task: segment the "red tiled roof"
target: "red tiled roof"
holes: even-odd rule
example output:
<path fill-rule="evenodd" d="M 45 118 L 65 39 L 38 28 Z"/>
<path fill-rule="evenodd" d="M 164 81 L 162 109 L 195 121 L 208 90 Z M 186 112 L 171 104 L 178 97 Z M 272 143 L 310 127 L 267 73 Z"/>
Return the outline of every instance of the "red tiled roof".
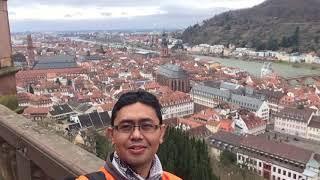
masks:
<path fill-rule="evenodd" d="M 102 108 L 104 112 L 107 111 L 112 111 L 113 108 L 115 104 L 115 102 L 111 102 L 104 104 L 98 106 Z"/>
<path fill-rule="evenodd" d="M 160 102 L 162 106 L 168 106 L 172 105 L 179 104 L 182 102 L 184 102 L 191 101 L 191 97 L 187 94 L 179 91 L 176 91 L 170 94 L 162 95 L 159 99 Z"/>
<path fill-rule="evenodd" d="M 27 115 L 34 114 L 46 114 L 48 113 L 50 109 L 47 107 L 28 107 L 24 110 L 23 114 L 26 114 L 24 115 L 29 114 Z"/>
<path fill-rule="evenodd" d="M 193 128 L 188 131 L 190 135 L 200 137 L 207 137 L 212 135 L 212 132 L 205 127 L 207 126 L 203 125 L 201 126 L 199 126 L 195 128 Z"/>
<path fill-rule="evenodd" d="M 285 108 L 280 111 L 280 112 L 276 114 L 276 116 L 281 118 L 293 120 L 300 121 L 305 123 L 308 122 L 308 121 L 311 116 L 316 110 L 309 108 L 300 109 L 289 107 L 285 107 Z"/>
<path fill-rule="evenodd" d="M 144 86 L 146 90 L 153 89 L 159 89 L 160 87 L 160 86 L 157 82 L 153 81 L 151 82 L 149 82 L 144 85 Z"/>
<path fill-rule="evenodd" d="M 266 152 L 282 157 L 304 163 L 307 163 L 312 155 L 312 151 L 306 150 L 295 146 L 268 140 L 258 136 L 249 135 L 245 135 L 241 142 L 241 145 L 255 149 L 261 151 Z"/>
<path fill-rule="evenodd" d="M 283 143 L 281 143 L 269 140 L 261 136 L 256 136 L 248 134 L 243 136 L 236 135 L 231 133 L 220 131 L 216 133 L 210 138 L 212 138 L 219 141 L 224 142 L 235 145 L 236 146 L 242 146 L 246 147 L 271 154 L 284 158 L 299 162 L 304 163 L 306 164 L 309 160 L 313 152 L 308 150 L 304 149 L 291 145 Z"/>
<path fill-rule="evenodd" d="M 252 129 L 266 125 L 266 122 L 260 118 L 256 116 L 252 113 L 247 114 L 249 115 L 245 115 L 241 116 L 242 119 L 245 123 L 249 130 Z"/>
<path fill-rule="evenodd" d="M 203 110 L 198 113 L 194 115 L 193 116 L 194 119 L 200 119 L 206 121 L 214 120 L 216 121 L 220 120 L 220 117 L 217 112 L 212 109 L 208 108 L 208 109 Z"/>
<path fill-rule="evenodd" d="M 201 126 L 203 126 L 206 124 L 203 122 L 198 121 L 188 118 L 190 119 L 178 118 L 177 122 L 179 123 L 177 124 L 183 124 L 189 126 L 191 129 L 194 128 Z"/>
<path fill-rule="evenodd" d="M 227 131 L 228 132 L 232 132 L 234 130 L 232 126 L 233 121 L 229 119 L 225 119 L 220 121 L 220 125 L 219 130 Z"/>

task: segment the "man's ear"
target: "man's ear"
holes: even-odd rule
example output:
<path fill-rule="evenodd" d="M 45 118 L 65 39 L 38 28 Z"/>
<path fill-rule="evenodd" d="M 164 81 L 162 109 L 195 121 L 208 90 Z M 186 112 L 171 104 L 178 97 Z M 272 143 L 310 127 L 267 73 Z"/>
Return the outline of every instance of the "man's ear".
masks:
<path fill-rule="evenodd" d="M 114 129 L 112 127 L 108 127 L 105 132 L 106 133 L 106 137 L 111 141 L 112 145 L 114 144 Z"/>
<path fill-rule="evenodd" d="M 161 144 L 164 142 L 164 138 L 167 127 L 167 126 L 163 124 L 162 126 L 161 124 L 161 130 L 160 128 L 161 133 L 160 138 L 160 144 Z"/>

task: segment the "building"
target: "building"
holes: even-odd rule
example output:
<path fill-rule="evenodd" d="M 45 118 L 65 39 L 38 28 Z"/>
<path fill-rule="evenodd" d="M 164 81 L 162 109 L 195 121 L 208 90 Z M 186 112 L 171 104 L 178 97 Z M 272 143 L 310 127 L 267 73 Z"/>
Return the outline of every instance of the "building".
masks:
<path fill-rule="evenodd" d="M 280 112 L 280 110 L 284 107 L 280 106 L 280 100 L 286 95 L 281 91 L 276 91 L 265 89 L 260 89 L 262 90 L 258 90 L 257 94 L 258 93 L 265 97 L 265 99 L 270 109 L 270 114 L 271 116 L 276 114 L 276 113 Z"/>
<path fill-rule="evenodd" d="M 170 87 L 171 90 L 176 91 L 186 92 L 186 93 L 190 91 L 190 85 L 189 76 L 186 71 L 181 68 L 180 66 L 173 64 L 166 64 L 161 66 L 160 66 L 156 72 L 156 82 L 157 82 L 161 85 L 167 86 Z"/>
<path fill-rule="evenodd" d="M 111 120 L 109 115 L 108 112 L 101 112 L 99 113 L 97 111 L 87 114 L 72 116 L 73 117 L 69 120 L 73 123 L 68 126 L 68 130 L 70 131 L 75 130 L 75 131 L 80 130 L 82 130 L 90 128 L 98 129 L 99 130 L 111 125 Z"/>
<path fill-rule="evenodd" d="M 160 97 L 159 100 L 162 106 L 162 117 L 164 120 L 167 119 L 175 118 L 179 117 L 183 117 L 188 115 L 192 115 L 194 112 L 194 104 L 191 98 L 188 94 L 181 92 L 177 91 L 170 94 L 166 94 L 166 95 Z"/>
<path fill-rule="evenodd" d="M 0 85 L 1 83 L 0 90 L 0 96 L 15 95 L 16 91 L 15 74 L 18 70 L 19 69 L 15 68 L 13 62 L 11 58 L 12 52 L 11 43 L 10 32 L 8 15 L 7 2 L 6 0 L 1 0 L 0 3 L 0 33 L 1 31 L 0 40 Z"/>
<path fill-rule="evenodd" d="M 320 175 L 319 172 L 320 162 L 319 155 L 311 151 L 294 146 L 265 139 L 264 137 L 249 135 L 241 136 L 221 131 L 209 137 L 213 153 L 219 156 L 221 152 L 227 150 L 237 155 L 237 162 L 241 167 L 245 167 L 268 180 L 310 180 L 308 179 L 318 180 Z"/>
<path fill-rule="evenodd" d="M 78 67 L 76 62 L 75 57 L 71 56 L 63 55 L 60 55 L 56 56 L 45 56 L 39 57 L 39 59 L 35 64 L 33 68 L 33 70 L 39 70 L 56 69 L 63 69 L 76 68 Z"/>
<path fill-rule="evenodd" d="M 274 130 L 281 133 L 284 133 L 308 139 L 308 126 L 310 123 L 312 118 L 313 120 L 311 125 L 316 124 L 317 120 L 312 117 L 316 115 L 316 110 L 308 108 L 300 109 L 289 107 L 285 108 L 275 115 L 275 119 Z M 314 127 L 310 127 L 310 129 L 312 128 Z"/>
<path fill-rule="evenodd" d="M 246 113 L 244 114 L 238 114 L 234 119 L 236 132 L 240 134 L 247 134 L 258 135 L 264 133 L 266 130 L 266 121 L 265 121 L 258 117 L 253 113 Z"/>
<path fill-rule="evenodd" d="M 198 84 L 194 85 L 191 91 L 192 98 L 194 101 L 194 103 L 213 108 L 222 103 L 222 102 L 226 102 L 239 107 L 245 109 L 255 112 L 256 115 L 264 120 L 269 120 L 269 107 L 267 103 L 262 96 L 256 94 L 252 89 L 235 84 L 226 82 L 204 82 L 206 83 Z"/>
<path fill-rule="evenodd" d="M 35 47 L 34 49 L 32 38 L 30 33 L 28 36 L 27 34 L 27 44 L 28 60 L 27 58 L 28 65 L 29 67 L 33 67 L 33 66 L 35 62 L 35 56 L 34 51 Z"/>
<path fill-rule="evenodd" d="M 68 104 L 64 104 L 62 105 L 56 105 L 52 106 L 51 110 L 49 112 L 49 116 L 54 119 L 59 120 L 69 120 L 71 116 L 76 114 L 71 108 Z"/>
<path fill-rule="evenodd" d="M 168 43 L 167 34 L 165 33 L 162 34 L 161 49 L 161 57 L 165 58 L 168 57 L 169 57 L 169 52 Z"/>
<path fill-rule="evenodd" d="M 39 107 L 37 108 L 33 107 L 29 107 L 25 109 L 23 113 L 23 116 L 29 119 L 31 119 L 35 121 L 40 120 L 42 120 L 46 118 L 49 112 L 49 108 L 47 107 Z"/>
<path fill-rule="evenodd" d="M 310 121 L 307 128 L 307 138 L 311 140 L 318 141 L 320 142 L 320 117 L 318 116 L 313 116 Z"/>

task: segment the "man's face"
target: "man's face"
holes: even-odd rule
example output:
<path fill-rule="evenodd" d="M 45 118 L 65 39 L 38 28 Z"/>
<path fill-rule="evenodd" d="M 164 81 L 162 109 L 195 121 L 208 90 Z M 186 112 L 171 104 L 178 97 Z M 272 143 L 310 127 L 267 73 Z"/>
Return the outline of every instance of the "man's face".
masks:
<path fill-rule="evenodd" d="M 148 132 L 140 131 L 138 127 L 135 127 L 132 131 L 128 133 L 124 133 L 118 130 L 111 128 L 108 129 L 108 134 L 111 138 L 117 152 L 121 160 L 125 161 L 129 165 L 133 167 L 142 166 L 151 163 L 158 149 L 159 145 L 163 142 L 163 138 L 165 133 L 165 127 L 163 124 L 160 128 L 156 129 L 152 132 Z M 114 126 L 118 126 L 130 124 L 138 125 L 145 124 L 159 125 L 160 121 L 157 116 L 155 110 L 151 107 L 138 102 L 124 107 L 118 112 L 114 121 Z"/>

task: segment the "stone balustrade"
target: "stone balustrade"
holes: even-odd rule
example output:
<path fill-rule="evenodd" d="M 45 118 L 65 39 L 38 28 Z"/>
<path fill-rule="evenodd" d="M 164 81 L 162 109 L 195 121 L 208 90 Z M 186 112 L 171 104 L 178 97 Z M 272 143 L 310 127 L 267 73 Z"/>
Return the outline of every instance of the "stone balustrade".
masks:
<path fill-rule="evenodd" d="M 21 116 L 1 105 L 0 106 L 0 179 L 11 180 L 58 180 L 63 179 L 68 176 L 76 176 L 98 170 L 105 162 L 94 155 L 77 146 L 60 136 L 49 130 L 42 128 L 36 123 Z"/>

